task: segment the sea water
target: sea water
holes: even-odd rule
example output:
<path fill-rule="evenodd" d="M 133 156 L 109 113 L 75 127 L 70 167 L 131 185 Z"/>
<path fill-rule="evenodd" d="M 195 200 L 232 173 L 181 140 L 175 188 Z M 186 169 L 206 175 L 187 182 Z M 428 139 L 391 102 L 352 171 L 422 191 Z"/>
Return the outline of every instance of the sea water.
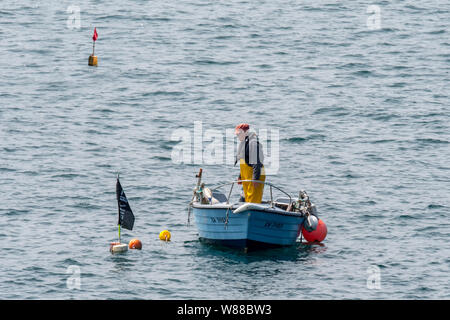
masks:
<path fill-rule="evenodd" d="M 191 1 L 47 1 L 1 0 L 0 7 L 0 227 L 1 256 L 0 299 L 449 299 L 450 139 L 449 135 L 450 3 L 439 1 Z M 271 158 L 273 171 L 266 180 L 296 196 L 301 188 L 307 191 L 329 231 L 324 243 L 246 253 L 212 246 L 199 242 L 194 220 L 187 226 L 188 206 L 199 168 L 203 168 L 203 180 L 207 186 L 236 179 L 240 172 L 226 148 L 227 132 L 243 121 L 259 134 L 267 133 L 267 159 Z M 143 242 L 143 250 L 114 256 L 109 251 L 109 243 L 118 239 L 115 185 L 117 172 L 136 218 L 133 231 L 122 229 L 122 242 L 137 238 Z M 88 67 L 94 26 L 99 36 L 95 46 L 98 67 Z M 171 242 L 162 242 L 157 237 L 164 228 L 172 232 Z M 183 141 L 189 146 L 182 160 L 176 152 Z M 194 135 L 201 146 L 195 150 Z"/>

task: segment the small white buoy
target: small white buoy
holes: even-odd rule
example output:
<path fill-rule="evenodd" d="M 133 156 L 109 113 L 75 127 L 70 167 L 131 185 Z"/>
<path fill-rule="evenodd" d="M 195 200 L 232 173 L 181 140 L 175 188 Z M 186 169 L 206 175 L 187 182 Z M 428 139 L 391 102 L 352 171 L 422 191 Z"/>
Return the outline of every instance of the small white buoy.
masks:
<path fill-rule="evenodd" d="M 128 250 L 128 246 L 127 244 L 117 243 L 111 243 L 110 249 L 111 253 L 119 253 L 126 252 Z"/>

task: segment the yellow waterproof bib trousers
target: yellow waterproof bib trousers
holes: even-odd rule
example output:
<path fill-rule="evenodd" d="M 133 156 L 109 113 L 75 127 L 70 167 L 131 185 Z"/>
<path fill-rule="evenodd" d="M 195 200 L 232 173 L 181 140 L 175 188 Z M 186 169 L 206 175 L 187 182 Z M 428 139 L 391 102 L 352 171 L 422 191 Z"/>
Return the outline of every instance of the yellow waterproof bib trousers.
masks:
<path fill-rule="evenodd" d="M 261 203 L 263 194 L 264 187 L 264 183 L 258 183 L 257 187 L 253 186 L 253 182 L 242 182 L 246 202 Z M 240 159 L 240 170 L 241 180 L 252 180 L 253 176 L 253 168 L 245 163 L 245 159 Z M 260 176 L 259 181 L 265 181 L 265 172 L 264 167 L 262 167 Z"/>

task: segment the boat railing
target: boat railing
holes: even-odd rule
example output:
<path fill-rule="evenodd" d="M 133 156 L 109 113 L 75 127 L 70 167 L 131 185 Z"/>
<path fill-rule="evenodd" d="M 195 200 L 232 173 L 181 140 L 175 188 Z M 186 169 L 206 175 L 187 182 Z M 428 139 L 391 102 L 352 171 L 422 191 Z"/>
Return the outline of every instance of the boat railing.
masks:
<path fill-rule="evenodd" d="M 231 185 L 230 190 L 228 194 L 227 201 L 226 203 L 229 204 L 229 200 L 231 196 L 233 188 L 235 183 L 250 182 L 263 183 L 261 184 L 268 185 L 270 188 L 270 201 L 272 209 L 274 206 L 273 192 L 273 188 L 277 189 L 278 190 L 284 194 L 289 198 L 289 206 L 288 204 L 289 208 L 292 202 L 292 197 L 286 192 L 280 188 L 268 182 L 257 180 L 236 180 L 234 181 L 214 186 L 210 189 L 212 193 L 213 192 L 222 187 L 229 185 Z M 212 198 L 211 196 L 210 203 L 211 205 L 212 203 Z"/>

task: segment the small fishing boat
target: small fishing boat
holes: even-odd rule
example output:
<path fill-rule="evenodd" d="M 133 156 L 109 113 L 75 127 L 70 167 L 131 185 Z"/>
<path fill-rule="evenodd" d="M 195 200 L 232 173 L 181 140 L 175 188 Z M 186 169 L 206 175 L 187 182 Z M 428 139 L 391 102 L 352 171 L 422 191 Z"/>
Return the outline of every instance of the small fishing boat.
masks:
<path fill-rule="evenodd" d="M 192 211 L 201 241 L 232 247 L 241 248 L 246 252 L 250 249 L 286 246 L 295 244 L 302 233 L 302 227 L 309 231 L 314 231 L 317 227 L 319 221 L 316 208 L 305 191 L 300 191 L 298 198 L 293 198 L 279 187 L 267 182 L 255 181 L 266 184 L 270 192 L 270 199 L 259 203 L 253 203 L 243 202 L 242 196 L 239 201 L 231 202 L 232 192 L 235 184 L 242 182 L 251 182 L 255 180 L 239 180 L 207 188 L 201 181 L 202 169 L 200 169 L 196 186 L 188 211 L 188 225 L 190 220 L 190 216 Z M 280 191 L 284 197 L 273 199 L 273 191 Z M 229 186 L 228 196 L 219 190 Z"/>

